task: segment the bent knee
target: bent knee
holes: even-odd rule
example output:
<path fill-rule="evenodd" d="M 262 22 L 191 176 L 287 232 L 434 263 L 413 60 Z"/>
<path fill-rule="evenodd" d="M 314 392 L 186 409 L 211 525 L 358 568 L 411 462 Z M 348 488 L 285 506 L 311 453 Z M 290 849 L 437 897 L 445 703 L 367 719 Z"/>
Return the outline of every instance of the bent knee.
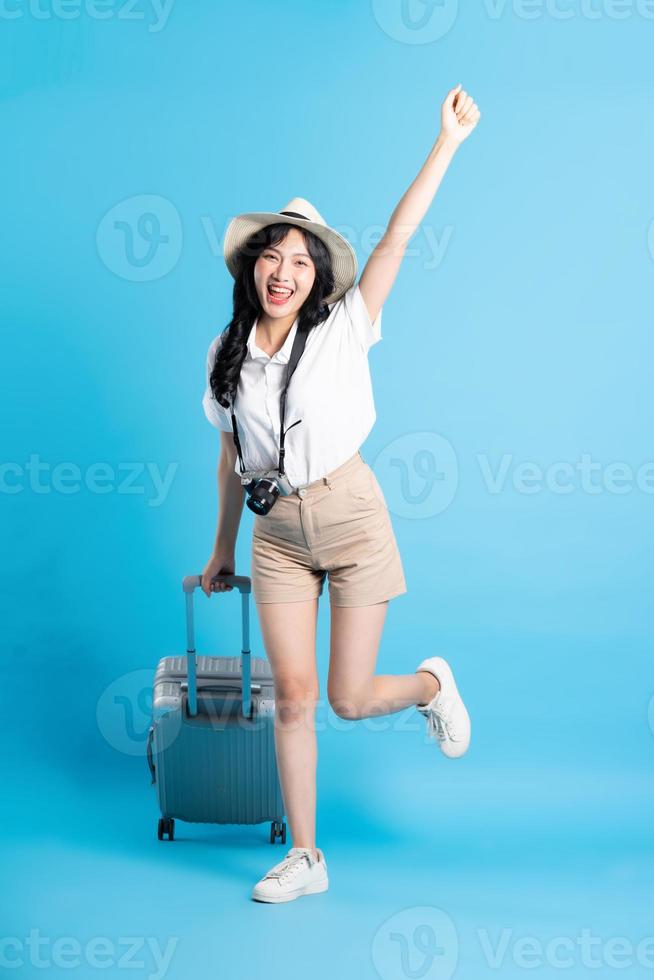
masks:
<path fill-rule="evenodd" d="M 330 706 L 336 715 L 344 719 L 351 720 L 359 720 L 362 716 L 362 705 L 358 699 L 351 697 L 329 694 L 329 700 Z"/>

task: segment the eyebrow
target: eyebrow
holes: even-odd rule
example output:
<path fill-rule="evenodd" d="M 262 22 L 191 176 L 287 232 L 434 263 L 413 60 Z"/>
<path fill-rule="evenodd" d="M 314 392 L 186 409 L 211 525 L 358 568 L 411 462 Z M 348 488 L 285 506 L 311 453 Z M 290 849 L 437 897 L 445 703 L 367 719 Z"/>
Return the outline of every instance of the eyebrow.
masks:
<path fill-rule="evenodd" d="M 300 252 L 293 252 L 292 255 L 301 256 L 307 257 L 308 259 L 312 257 L 306 253 Z M 264 251 L 273 251 L 277 252 L 281 254 L 280 250 L 272 246 L 268 246 Z"/>

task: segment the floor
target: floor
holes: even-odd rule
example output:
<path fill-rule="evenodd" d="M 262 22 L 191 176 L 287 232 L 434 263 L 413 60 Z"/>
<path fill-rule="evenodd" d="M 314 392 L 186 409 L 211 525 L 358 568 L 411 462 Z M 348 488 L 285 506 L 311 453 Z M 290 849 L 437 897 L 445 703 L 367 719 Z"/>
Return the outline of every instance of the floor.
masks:
<path fill-rule="evenodd" d="M 157 841 L 157 798 L 139 759 L 130 759 L 119 780 L 107 785 L 107 771 L 84 777 L 9 765 L 14 792 L 4 794 L 2 933 L 4 937 L 2 965 L 10 976 L 128 977 L 159 978 L 282 976 L 286 978 L 400 978 L 569 977 L 654 977 L 654 924 L 652 896 L 651 779 L 622 772 L 502 768 L 443 759 L 433 745 L 420 745 L 407 765 L 406 738 L 363 731 L 349 739 L 351 766 L 372 737 L 387 749 L 386 764 L 346 780 L 347 768 L 332 768 L 320 780 L 319 843 L 328 861 L 330 888 L 326 893 L 275 906 L 254 902 L 248 896 L 253 883 L 292 846 L 268 843 L 268 825 L 228 827 L 177 822 L 175 841 Z M 382 805 L 366 806 L 366 799 L 384 800 Z"/>

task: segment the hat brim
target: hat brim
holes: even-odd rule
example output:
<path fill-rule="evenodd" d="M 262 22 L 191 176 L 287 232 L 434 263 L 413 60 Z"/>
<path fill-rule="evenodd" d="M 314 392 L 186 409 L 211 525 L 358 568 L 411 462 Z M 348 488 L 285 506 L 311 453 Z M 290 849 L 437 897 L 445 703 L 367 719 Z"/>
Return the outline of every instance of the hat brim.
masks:
<path fill-rule="evenodd" d="M 356 254 L 350 243 L 340 234 L 327 226 L 305 219 L 296 218 L 275 212 L 252 212 L 236 216 L 230 221 L 225 234 L 223 245 L 224 258 L 229 271 L 234 278 L 238 275 L 240 264 L 239 256 L 243 254 L 243 245 L 253 233 L 270 224 L 283 222 L 308 230 L 321 239 L 330 252 L 335 285 L 331 294 L 325 298 L 325 304 L 330 305 L 340 298 L 356 281 L 358 269 Z"/>

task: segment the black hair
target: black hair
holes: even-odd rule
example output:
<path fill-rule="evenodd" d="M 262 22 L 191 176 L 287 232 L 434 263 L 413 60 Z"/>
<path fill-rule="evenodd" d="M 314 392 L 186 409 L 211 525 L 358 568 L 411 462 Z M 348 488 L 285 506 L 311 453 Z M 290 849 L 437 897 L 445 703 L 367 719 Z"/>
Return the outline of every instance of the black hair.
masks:
<path fill-rule="evenodd" d="M 258 257 L 268 246 L 275 245 L 284 240 L 291 228 L 297 228 L 303 235 L 307 250 L 313 261 L 316 274 L 312 289 L 299 311 L 298 331 L 309 332 L 329 316 L 329 309 L 323 300 L 333 292 L 335 284 L 330 252 L 327 247 L 319 237 L 306 229 L 286 222 L 276 222 L 258 230 L 250 236 L 239 251 L 238 268 L 233 290 L 233 319 L 222 332 L 210 378 L 210 385 L 214 397 L 226 409 L 236 394 L 241 368 L 247 354 L 247 339 L 256 318 L 261 316 L 263 312 L 254 282 L 254 266 Z"/>

